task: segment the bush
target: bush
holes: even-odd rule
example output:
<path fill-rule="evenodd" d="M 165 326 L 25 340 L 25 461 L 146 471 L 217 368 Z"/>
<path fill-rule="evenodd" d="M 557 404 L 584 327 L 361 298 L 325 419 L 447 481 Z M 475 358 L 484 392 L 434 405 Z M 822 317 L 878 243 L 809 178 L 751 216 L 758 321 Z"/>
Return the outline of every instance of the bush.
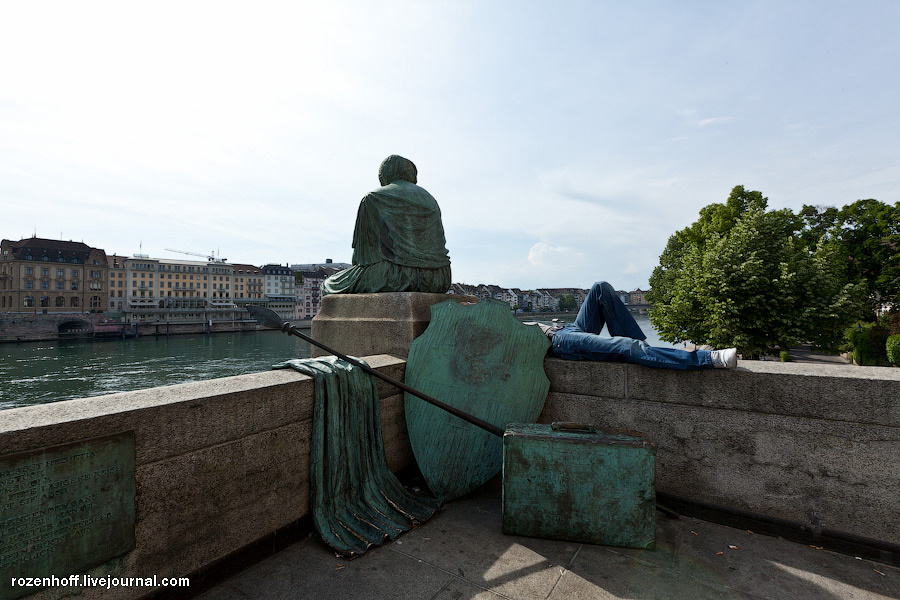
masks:
<path fill-rule="evenodd" d="M 790 362 L 792 361 L 792 357 L 790 355 L 789 351 L 783 349 L 780 353 L 780 361 L 783 362 Z"/>
<path fill-rule="evenodd" d="M 844 332 L 852 349 L 853 359 L 858 365 L 879 366 L 884 366 L 888 365 L 886 350 L 888 331 L 876 323 L 860 323 Z"/>
<path fill-rule="evenodd" d="M 886 347 L 887 358 L 894 366 L 900 366 L 900 334 L 895 334 L 887 338 Z"/>
<path fill-rule="evenodd" d="M 894 311 L 883 313 L 878 322 L 883 327 L 889 331 L 891 335 L 900 334 L 900 310 L 894 310 Z"/>

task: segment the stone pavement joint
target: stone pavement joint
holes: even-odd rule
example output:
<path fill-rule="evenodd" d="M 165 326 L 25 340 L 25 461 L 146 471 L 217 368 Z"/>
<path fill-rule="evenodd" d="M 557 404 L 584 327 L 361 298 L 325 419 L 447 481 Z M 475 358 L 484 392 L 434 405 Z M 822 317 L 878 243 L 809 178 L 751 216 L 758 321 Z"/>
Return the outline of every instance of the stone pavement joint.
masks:
<path fill-rule="evenodd" d="M 686 517 L 670 519 L 658 513 L 656 551 L 646 551 L 504 535 L 501 531 L 501 494 L 499 477 L 469 496 L 446 504 L 432 519 L 404 535 L 353 560 L 342 559 L 313 536 L 233 576 L 199 597 L 205 600 L 281 600 L 307 598 L 444 600 L 457 599 L 498 600 L 661 599 L 729 598 L 742 599 L 836 600 L 847 598 L 875 600 L 900 598 L 900 569 L 878 563 Z"/>

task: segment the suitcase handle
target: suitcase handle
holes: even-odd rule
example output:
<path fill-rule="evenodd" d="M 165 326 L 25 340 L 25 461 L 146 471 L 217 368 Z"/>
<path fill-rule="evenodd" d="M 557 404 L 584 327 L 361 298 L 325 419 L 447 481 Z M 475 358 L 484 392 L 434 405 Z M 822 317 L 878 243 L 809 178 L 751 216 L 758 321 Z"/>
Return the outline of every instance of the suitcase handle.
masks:
<path fill-rule="evenodd" d="M 575 422 L 553 422 L 550 428 L 554 431 L 570 433 L 594 433 L 595 431 L 594 427 L 587 423 Z"/>

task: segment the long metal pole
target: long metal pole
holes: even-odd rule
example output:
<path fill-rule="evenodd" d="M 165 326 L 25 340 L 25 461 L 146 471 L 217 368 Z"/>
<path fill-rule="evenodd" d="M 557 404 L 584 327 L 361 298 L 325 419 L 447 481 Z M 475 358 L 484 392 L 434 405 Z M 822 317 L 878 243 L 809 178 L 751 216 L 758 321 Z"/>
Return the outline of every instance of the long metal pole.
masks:
<path fill-rule="evenodd" d="M 421 399 L 499 437 L 504 436 L 504 430 L 494 425 L 440 401 L 409 386 L 402 382 L 384 374 L 344 354 L 339 352 L 316 340 L 302 333 L 288 322 L 283 322 L 282 331 L 286 333 L 295 335 L 337 357 L 392 385 Z"/>

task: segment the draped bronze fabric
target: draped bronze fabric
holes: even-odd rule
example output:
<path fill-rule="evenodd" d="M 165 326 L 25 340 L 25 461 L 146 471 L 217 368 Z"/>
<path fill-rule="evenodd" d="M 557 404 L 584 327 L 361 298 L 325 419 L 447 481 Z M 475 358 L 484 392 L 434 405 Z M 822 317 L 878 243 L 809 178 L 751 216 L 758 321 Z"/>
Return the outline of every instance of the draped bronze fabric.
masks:
<path fill-rule="evenodd" d="M 297 359 L 278 364 L 274 368 L 291 368 L 315 378 L 315 396 L 310 447 L 310 509 L 314 525 L 324 541 L 342 556 L 362 555 L 369 547 L 394 538 L 429 518 L 439 507 L 439 502 L 433 498 L 413 494 L 400 483 L 388 466 L 384 453 L 378 393 L 374 378 L 343 360 L 331 356 L 314 359 Z"/>
<path fill-rule="evenodd" d="M 352 267 L 334 275 L 323 283 L 322 293 L 426 292 L 445 293 L 451 284 L 450 263 L 439 206 L 431 194 L 416 184 L 416 169 L 413 163 L 401 157 L 393 155 L 382 163 L 379 174 L 382 186 L 366 195 L 359 205 L 354 233 Z"/>

